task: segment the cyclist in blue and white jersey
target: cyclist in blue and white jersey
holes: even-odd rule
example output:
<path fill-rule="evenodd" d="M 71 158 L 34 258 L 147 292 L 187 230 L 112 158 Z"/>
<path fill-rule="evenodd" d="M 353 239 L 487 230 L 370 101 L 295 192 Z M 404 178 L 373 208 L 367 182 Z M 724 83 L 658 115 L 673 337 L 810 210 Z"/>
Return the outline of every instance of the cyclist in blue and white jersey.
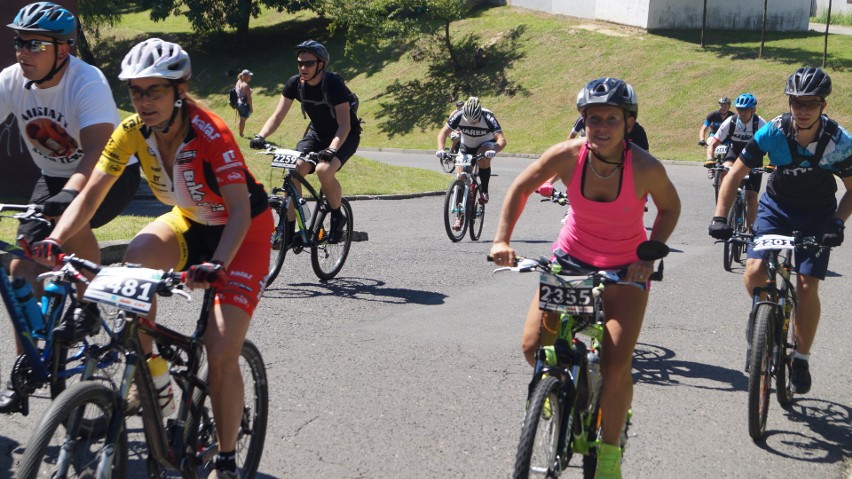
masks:
<path fill-rule="evenodd" d="M 731 103 L 730 99 L 725 96 L 719 99 L 719 109 L 708 114 L 700 130 L 698 144 L 701 146 L 706 146 L 706 140 L 708 132 L 711 135 L 717 131 L 723 121 L 734 114 L 730 111 Z"/>
<path fill-rule="evenodd" d="M 769 153 L 770 163 L 778 168 L 769 177 L 766 191 L 760 198 L 757 220 L 754 225 L 755 235 L 775 234 L 790 235 L 794 231 L 817 236 L 823 245 L 833 247 L 840 246 L 844 238 L 844 224 L 852 212 L 852 136 L 824 113 L 827 97 L 832 91 L 831 78 L 819 68 L 801 68 L 788 78 L 785 91 L 788 97 L 790 111 L 775 118 L 758 131 L 742 152 L 722 184 L 714 217 L 709 228 L 709 234 L 716 239 L 726 239 L 732 235 L 731 226 L 726 224 L 726 213 L 734 198 L 738 184 L 750 169 L 761 165 L 763 155 Z M 808 361 L 820 318 L 819 282 L 826 277 L 830 251 L 796 250 L 796 261 L 798 302 L 795 316 L 798 344 L 791 366 L 793 391 L 798 394 L 808 393 L 811 384 Z M 764 285 L 766 278 L 762 264 L 764 256 L 750 247 L 744 277 L 747 294 L 751 297 L 753 288 Z M 837 188 L 834 176 L 841 178 L 846 189 L 838 205 L 835 195 Z"/>
<path fill-rule="evenodd" d="M 491 173 L 491 159 L 506 146 L 506 140 L 496 116 L 489 110 L 481 107 L 478 97 L 470 97 L 462 109 L 453 113 L 438 134 L 436 156 L 440 159 L 445 156 L 444 145 L 452 130 L 459 130 L 461 134 L 460 153 L 481 154 L 485 156 L 478 164 L 483 196 L 485 202 L 489 200 L 488 189 Z"/>
<path fill-rule="evenodd" d="M 712 168 L 715 164 L 714 151 L 717 146 L 726 144 L 731 145 L 723 162 L 724 166 L 730 167 L 757 131 L 766 124 L 765 120 L 755 113 L 758 100 L 750 93 L 743 93 L 736 98 L 734 105 L 737 112 L 735 116 L 730 116 L 723 122 L 715 133 L 709 137 L 707 142 L 705 167 Z M 762 173 L 751 173 L 745 183 L 747 206 L 747 211 L 749 224 L 753 224 L 756 218 L 758 196 L 762 179 Z"/>

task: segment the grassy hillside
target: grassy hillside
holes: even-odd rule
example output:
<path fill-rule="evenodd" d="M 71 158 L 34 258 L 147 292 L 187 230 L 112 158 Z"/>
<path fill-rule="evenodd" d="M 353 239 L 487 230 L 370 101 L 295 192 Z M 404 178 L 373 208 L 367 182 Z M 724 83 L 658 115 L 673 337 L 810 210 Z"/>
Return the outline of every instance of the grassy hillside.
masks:
<path fill-rule="evenodd" d="M 703 154 L 695 144 L 701 123 L 721 95 L 733 97 L 747 90 L 759 98 L 758 113 L 768 119 L 787 109 L 783 89 L 786 78 L 799 66 L 822 64 L 823 35 L 815 33 L 768 33 L 763 58 L 758 60 L 759 33 L 709 32 L 705 37 L 706 49 L 698 47 L 699 31 L 666 31 L 649 33 L 642 30 L 608 24 L 591 24 L 582 20 L 508 7 L 494 7 L 474 12 L 473 17 L 453 23 L 451 32 L 457 39 L 477 34 L 482 45 L 513 30 L 520 32 L 516 57 L 505 72 L 508 79 L 521 87 L 515 95 L 481 95 L 484 105 L 495 112 L 505 131 L 511 152 L 539 153 L 565 136 L 576 115 L 574 104 L 577 92 L 588 80 L 602 76 L 618 76 L 634 84 L 640 100 L 639 120 L 648 133 L 652 151 L 662 158 L 698 160 Z M 225 94 L 236 78 L 226 73 L 248 67 L 254 72 L 255 113 L 248 121 L 247 132 L 257 132 L 276 105 L 285 79 L 296 72 L 292 46 L 307 37 L 324 41 L 332 54 L 331 69 L 342 73 L 361 98 L 361 113 L 366 121 L 362 146 L 433 149 L 440 120 L 436 118 L 434 128 L 417 128 L 391 139 L 379 128 L 383 118 L 377 118 L 381 102 L 394 101 L 404 109 L 416 109 L 416 99 L 384 97 L 385 89 L 395 81 L 405 82 L 425 77 L 426 64 L 414 61 L 408 51 L 387 51 L 380 56 L 354 53 L 344 57 L 342 36 L 329 38 L 322 22 L 308 14 L 292 15 L 270 12 L 252 22 L 251 45 L 246 51 L 237 51 L 230 32 L 202 40 L 191 34 L 182 18 L 151 24 L 145 11 L 126 15 L 121 26 L 107 32 L 108 36 L 95 49 L 109 78 L 115 78 L 122 55 L 143 36 L 163 36 L 186 45 L 194 63 L 193 92 L 235 125 Z M 832 35 L 829 41 L 829 70 L 835 87 L 827 112 L 843 124 L 852 128 L 852 37 Z M 272 139 L 280 144 L 292 145 L 300 138 L 306 123 L 295 108 Z M 130 109 L 126 92 L 122 87 L 115 92 L 121 108 Z M 478 94 L 475 84 L 461 95 Z M 501 65 L 484 65 L 498 74 Z"/>

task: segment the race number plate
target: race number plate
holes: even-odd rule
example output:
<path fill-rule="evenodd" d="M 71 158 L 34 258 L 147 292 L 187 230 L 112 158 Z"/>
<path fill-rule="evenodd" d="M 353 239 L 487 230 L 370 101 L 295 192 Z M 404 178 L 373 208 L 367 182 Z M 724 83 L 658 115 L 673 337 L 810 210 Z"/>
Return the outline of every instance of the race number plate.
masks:
<path fill-rule="evenodd" d="M 470 154 L 460 154 L 456 156 L 455 165 L 461 167 L 466 167 L 471 165 L 474 155 Z"/>
<path fill-rule="evenodd" d="M 272 167 L 277 168 L 292 169 L 296 167 L 296 161 L 302 156 L 299 154 L 274 154 L 272 160 Z"/>
<path fill-rule="evenodd" d="M 563 278 L 569 282 L 564 284 L 550 274 L 542 274 L 540 278 L 539 293 L 540 302 L 539 306 L 541 310 L 554 311 L 571 314 L 594 314 L 593 280 L 585 276 Z"/>
<path fill-rule="evenodd" d="M 753 246 L 754 251 L 779 250 L 791 250 L 795 249 L 795 237 L 779 235 L 764 235 L 754 239 Z"/>
<path fill-rule="evenodd" d="M 84 299 L 109 305 L 138 314 L 146 314 L 150 311 L 157 286 L 163 275 L 163 271 L 145 268 L 115 267 L 104 267 L 90 283 L 84 295 Z"/>

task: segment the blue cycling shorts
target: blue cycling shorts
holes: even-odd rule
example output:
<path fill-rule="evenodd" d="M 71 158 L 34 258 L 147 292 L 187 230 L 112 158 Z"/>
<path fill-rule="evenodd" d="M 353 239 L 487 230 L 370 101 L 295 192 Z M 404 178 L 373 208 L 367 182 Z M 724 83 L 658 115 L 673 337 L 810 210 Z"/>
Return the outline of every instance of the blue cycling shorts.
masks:
<path fill-rule="evenodd" d="M 756 221 L 753 227 L 755 237 L 767 234 L 775 234 L 791 236 L 795 230 L 806 236 L 814 235 L 819 236 L 825 232 L 836 212 L 836 207 L 815 212 L 813 208 L 799 209 L 779 204 L 766 193 L 760 198 Z M 795 269 L 797 273 L 824 280 L 827 272 L 830 254 L 830 249 L 805 250 L 797 249 L 795 253 Z M 757 252 L 749 245 L 747 253 L 748 258 L 764 260 L 768 258 L 768 252 Z"/>

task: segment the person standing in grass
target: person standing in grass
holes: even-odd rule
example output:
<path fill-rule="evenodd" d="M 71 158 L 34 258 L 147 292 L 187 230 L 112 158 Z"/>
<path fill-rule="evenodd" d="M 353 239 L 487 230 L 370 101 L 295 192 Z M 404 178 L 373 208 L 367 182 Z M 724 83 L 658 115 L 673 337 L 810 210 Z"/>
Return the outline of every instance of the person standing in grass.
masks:
<path fill-rule="evenodd" d="M 246 121 L 253 112 L 252 90 L 249 84 L 254 74 L 248 69 L 244 69 L 239 73 L 237 82 L 234 87 L 237 93 L 238 99 L 236 107 L 239 119 L 238 129 L 240 137 L 244 137 L 244 132 Z"/>

